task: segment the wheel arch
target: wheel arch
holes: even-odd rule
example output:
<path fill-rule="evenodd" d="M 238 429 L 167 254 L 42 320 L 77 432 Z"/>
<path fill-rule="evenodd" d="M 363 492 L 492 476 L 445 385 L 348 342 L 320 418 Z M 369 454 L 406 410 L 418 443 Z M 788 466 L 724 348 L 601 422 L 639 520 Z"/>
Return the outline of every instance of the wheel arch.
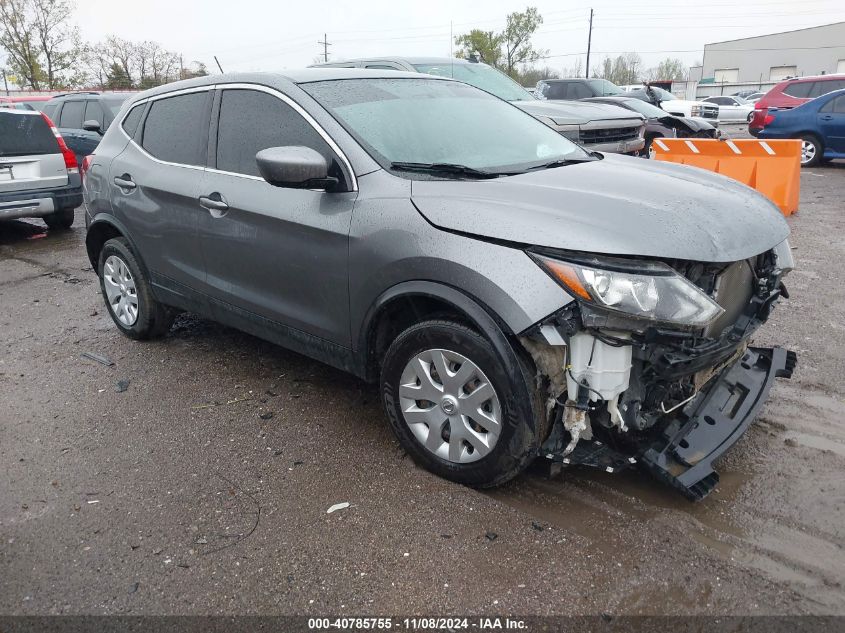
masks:
<path fill-rule="evenodd" d="M 462 291 L 446 284 L 429 281 L 410 281 L 398 284 L 383 292 L 372 305 L 365 316 L 357 338 L 357 351 L 362 361 L 364 378 L 369 381 L 377 381 L 382 357 L 395 336 L 414 323 L 432 318 L 449 318 L 474 327 L 491 342 L 509 371 L 519 371 L 515 348 L 511 341 L 514 334 L 504 322 L 478 300 Z"/>
<path fill-rule="evenodd" d="M 144 261 L 125 227 L 118 219 L 109 214 L 98 214 L 92 221 L 87 230 L 85 241 L 88 257 L 95 272 L 98 270 L 100 252 L 107 241 L 116 237 L 122 237 L 128 241 L 137 260 L 147 274 L 147 270 Z"/>

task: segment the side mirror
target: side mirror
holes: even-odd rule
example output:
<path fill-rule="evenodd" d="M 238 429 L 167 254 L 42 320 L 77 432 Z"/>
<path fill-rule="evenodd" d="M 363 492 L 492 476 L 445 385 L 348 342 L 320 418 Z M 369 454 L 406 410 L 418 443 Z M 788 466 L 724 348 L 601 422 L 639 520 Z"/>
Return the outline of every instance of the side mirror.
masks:
<path fill-rule="evenodd" d="M 311 148 L 300 146 L 271 147 L 260 151 L 256 155 L 256 161 L 261 175 L 269 184 L 279 187 L 307 189 L 323 189 L 330 190 L 338 184 L 338 179 L 328 175 L 329 166 L 325 158 L 319 153 Z"/>
<path fill-rule="evenodd" d="M 100 123 L 96 120 L 88 120 L 84 121 L 82 126 L 84 130 L 89 131 L 96 132 L 102 136 L 103 134 Z"/>

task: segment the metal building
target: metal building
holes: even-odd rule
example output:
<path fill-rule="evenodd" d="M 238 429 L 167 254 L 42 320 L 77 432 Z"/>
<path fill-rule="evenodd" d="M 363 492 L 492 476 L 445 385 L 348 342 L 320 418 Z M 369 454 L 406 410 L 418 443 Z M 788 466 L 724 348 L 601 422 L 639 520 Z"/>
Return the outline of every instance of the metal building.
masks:
<path fill-rule="evenodd" d="M 702 75 L 701 80 L 702 84 L 728 85 L 732 86 L 753 85 L 766 88 L 787 77 L 840 73 L 845 73 L 845 22 L 831 24 L 742 39 L 706 44 L 704 50 Z"/>

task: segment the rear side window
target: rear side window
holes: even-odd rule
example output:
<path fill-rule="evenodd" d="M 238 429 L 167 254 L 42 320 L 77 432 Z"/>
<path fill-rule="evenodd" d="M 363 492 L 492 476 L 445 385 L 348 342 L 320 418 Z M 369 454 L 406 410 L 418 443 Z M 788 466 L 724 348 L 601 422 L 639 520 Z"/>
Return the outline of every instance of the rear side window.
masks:
<path fill-rule="evenodd" d="M 134 137 L 142 116 L 145 103 L 132 108 L 129 113 L 124 119 L 121 125 L 128 136 Z"/>
<path fill-rule="evenodd" d="M 784 94 L 797 98 L 808 98 L 809 95 L 814 86 L 815 82 L 806 81 L 808 82 L 794 82 L 787 85 L 783 90 Z"/>
<path fill-rule="evenodd" d="M 845 95 L 829 100 L 820 110 L 820 112 L 830 113 L 845 114 Z"/>
<path fill-rule="evenodd" d="M 60 128 L 81 129 L 83 120 L 85 105 L 85 101 L 66 101 L 61 112 L 59 126 Z"/>
<path fill-rule="evenodd" d="M 144 125 L 142 145 L 145 150 L 160 160 L 180 164 L 201 166 L 205 164 L 207 127 L 205 113 L 209 92 L 203 91 L 156 100 L 152 104 Z"/>
<path fill-rule="evenodd" d="M 95 100 L 89 100 L 86 105 L 84 120 L 95 120 L 100 124 L 101 128 L 104 128 L 104 112 L 99 103 Z"/>
<path fill-rule="evenodd" d="M 285 102 L 267 93 L 245 89 L 229 89 L 222 92 L 217 143 L 217 169 L 236 173 L 256 176 L 260 175 L 255 158 L 256 153 L 264 149 L 281 146 L 306 146 L 319 152 L 331 163 L 333 155 L 325 141 L 305 119 Z"/>
<path fill-rule="evenodd" d="M 547 99 L 569 99 L 571 90 L 569 88 L 569 84 L 565 83 L 548 83 L 542 85 L 542 95 Z"/>
<path fill-rule="evenodd" d="M 813 89 L 810 92 L 809 97 L 814 98 L 840 89 L 845 87 L 845 81 L 835 80 L 821 80 L 814 83 Z"/>
<path fill-rule="evenodd" d="M 39 113 L 33 113 L 11 110 L 0 110 L 0 157 L 7 156 L 18 156 L 52 154 L 60 152 L 57 141 L 49 126 Z"/>

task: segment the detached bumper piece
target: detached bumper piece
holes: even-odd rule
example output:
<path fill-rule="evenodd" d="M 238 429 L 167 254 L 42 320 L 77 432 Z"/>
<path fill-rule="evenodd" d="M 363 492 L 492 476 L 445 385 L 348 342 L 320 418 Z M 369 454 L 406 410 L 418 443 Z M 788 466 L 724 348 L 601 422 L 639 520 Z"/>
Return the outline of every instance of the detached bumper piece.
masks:
<path fill-rule="evenodd" d="M 663 431 L 660 439 L 640 456 L 639 462 L 657 478 L 674 487 L 691 500 L 698 501 L 708 495 L 718 483 L 719 477 L 712 467 L 712 463 L 734 445 L 747 429 L 763 405 L 776 377 L 790 378 L 797 361 L 796 353 L 778 347 L 772 348 L 749 348 L 739 362 L 726 369 L 703 396 L 690 404 L 679 419 L 670 423 Z"/>

